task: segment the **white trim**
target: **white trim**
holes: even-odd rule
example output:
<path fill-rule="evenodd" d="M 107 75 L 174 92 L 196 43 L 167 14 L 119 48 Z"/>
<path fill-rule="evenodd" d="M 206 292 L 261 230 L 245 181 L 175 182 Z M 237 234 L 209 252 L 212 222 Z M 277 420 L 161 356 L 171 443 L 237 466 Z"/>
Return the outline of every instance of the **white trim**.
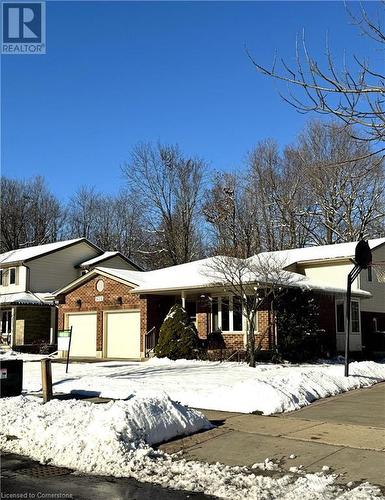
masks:
<path fill-rule="evenodd" d="M 244 335 L 247 331 L 247 319 L 244 313 L 244 308 L 242 303 L 242 330 L 234 330 L 233 305 L 233 294 L 224 294 L 215 294 L 210 297 L 213 299 L 217 299 L 218 309 L 218 327 L 224 335 L 227 334 L 237 334 Z M 224 297 L 229 299 L 229 330 L 223 330 L 222 326 L 222 298 Z M 255 334 L 257 335 L 259 332 L 259 311 L 256 311 L 256 315 Z M 214 329 L 212 307 L 210 313 L 210 328 L 212 332 Z"/>
<path fill-rule="evenodd" d="M 346 300 L 342 299 L 337 299 L 335 302 L 335 326 L 336 334 L 343 335 L 347 332 L 346 316 Z M 351 302 L 351 335 L 361 335 L 361 315 L 360 300 L 352 299 Z M 357 302 L 358 306 L 359 331 L 353 331 L 352 305 L 352 304 Z M 337 305 L 339 305 L 342 304 L 343 306 L 344 329 L 344 331 L 338 331 L 338 324 Z"/>

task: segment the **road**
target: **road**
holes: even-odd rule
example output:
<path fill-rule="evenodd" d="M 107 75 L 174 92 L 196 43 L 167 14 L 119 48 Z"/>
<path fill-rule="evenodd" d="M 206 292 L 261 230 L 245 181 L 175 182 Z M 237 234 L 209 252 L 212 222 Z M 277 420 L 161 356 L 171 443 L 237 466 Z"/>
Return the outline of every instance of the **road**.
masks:
<path fill-rule="evenodd" d="M 171 490 L 147 483 L 142 483 L 130 478 L 119 478 L 96 476 L 88 476 L 73 474 L 71 470 L 46 465 L 42 465 L 27 458 L 12 454 L 2 454 L 1 459 L 1 498 L 54 499 L 89 500 L 180 500 L 191 499 L 200 500 L 212 498 L 201 494 L 196 494 L 189 492 Z"/>

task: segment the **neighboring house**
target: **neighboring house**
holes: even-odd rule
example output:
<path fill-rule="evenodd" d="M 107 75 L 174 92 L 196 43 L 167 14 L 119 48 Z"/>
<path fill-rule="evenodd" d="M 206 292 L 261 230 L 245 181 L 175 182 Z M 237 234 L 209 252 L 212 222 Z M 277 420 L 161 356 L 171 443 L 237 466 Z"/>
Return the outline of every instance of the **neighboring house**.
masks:
<path fill-rule="evenodd" d="M 44 342 L 54 344 L 56 340 L 57 309 L 51 297 L 53 292 L 67 283 L 77 278 L 83 273 L 89 272 L 98 264 L 117 266 L 122 269 L 138 269 L 138 267 L 118 252 L 104 252 L 85 238 L 76 239 L 58 242 L 10 251 L 0 255 L 0 315 L 1 337 L 2 343 L 14 346 L 28 346 Z"/>
<path fill-rule="evenodd" d="M 135 359 L 143 358 L 156 341 L 160 326 L 170 307 L 178 300 L 183 304 L 197 327 L 200 337 L 204 339 L 212 331 L 220 328 L 227 348 L 237 350 L 246 346 L 246 326 L 237 299 L 224 291 L 224 287 L 214 287 L 207 271 L 213 257 L 185 264 L 147 272 L 104 266 L 97 267 L 58 290 L 54 295 L 59 303 L 59 328 L 73 327 L 73 343 L 71 349 L 72 356 Z M 320 308 L 320 326 L 326 333 L 331 352 L 343 350 L 346 326 L 345 311 L 347 275 L 352 268 L 356 242 L 258 254 L 259 259 L 275 259 L 294 278 L 290 286 L 299 286 L 313 291 Z M 352 331 L 350 348 L 358 352 L 366 346 L 372 350 L 385 350 L 385 283 L 379 283 L 374 272 L 365 269 L 354 284 L 352 292 Z M 265 350 L 274 345 L 274 332 L 270 330 L 272 310 L 258 311 L 256 335 Z M 374 261 L 385 261 L 385 238 L 369 241 Z"/>

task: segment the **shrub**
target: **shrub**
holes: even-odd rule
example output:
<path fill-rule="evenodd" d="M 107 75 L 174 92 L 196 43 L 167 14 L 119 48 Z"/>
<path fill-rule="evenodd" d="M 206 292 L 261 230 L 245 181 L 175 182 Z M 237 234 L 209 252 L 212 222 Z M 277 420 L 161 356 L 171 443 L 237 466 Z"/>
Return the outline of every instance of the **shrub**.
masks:
<path fill-rule="evenodd" d="M 158 343 L 154 350 L 156 356 L 161 357 L 167 357 L 171 359 L 190 359 L 195 358 L 199 347 L 199 340 L 198 333 L 195 326 L 191 321 L 185 309 L 179 304 L 175 304 L 171 308 L 160 329 L 160 333 Z"/>
<path fill-rule="evenodd" d="M 312 292 L 298 289 L 290 289 L 276 301 L 278 342 L 277 351 L 276 355 L 278 359 L 281 357 L 290 361 L 296 362 L 300 362 L 313 359 L 321 355 L 321 340 L 322 333 L 319 329 L 318 317 L 319 319 L 318 307 L 314 299 Z"/>

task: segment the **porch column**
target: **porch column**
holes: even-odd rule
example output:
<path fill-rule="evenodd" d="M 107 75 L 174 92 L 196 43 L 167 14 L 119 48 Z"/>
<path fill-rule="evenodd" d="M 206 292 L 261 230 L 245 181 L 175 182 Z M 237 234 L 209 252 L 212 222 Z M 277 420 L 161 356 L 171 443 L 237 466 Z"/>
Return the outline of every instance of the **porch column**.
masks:
<path fill-rule="evenodd" d="M 185 310 L 186 302 L 186 298 L 185 291 L 182 291 L 181 294 L 181 298 L 182 306 Z"/>
<path fill-rule="evenodd" d="M 14 347 L 16 344 L 16 323 L 17 309 L 16 307 L 12 307 L 11 312 L 11 326 L 10 343 L 11 347 Z"/>

